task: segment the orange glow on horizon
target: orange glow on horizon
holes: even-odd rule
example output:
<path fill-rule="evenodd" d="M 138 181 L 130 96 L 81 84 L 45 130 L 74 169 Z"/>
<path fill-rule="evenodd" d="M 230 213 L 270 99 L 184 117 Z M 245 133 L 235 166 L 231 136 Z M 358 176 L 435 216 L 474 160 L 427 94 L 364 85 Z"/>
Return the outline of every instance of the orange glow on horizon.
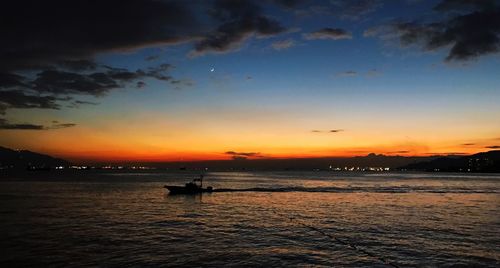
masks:
<path fill-rule="evenodd" d="M 235 155 L 225 154 L 229 151 L 246 154 L 255 153 L 251 155 L 242 155 L 249 159 L 284 158 L 312 158 L 365 156 L 371 153 L 388 155 L 419 156 L 458 154 L 470 154 L 492 150 L 487 147 L 498 143 L 499 134 L 496 128 L 472 129 L 460 132 L 451 127 L 442 127 L 434 129 L 422 128 L 408 129 L 387 123 L 384 128 L 367 124 L 353 125 L 338 133 L 320 132 L 313 132 L 311 126 L 299 126 L 292 122 L 288 124 L 278 125 L 274 122 L 254 122 L 250 124 L 237 123 L 230 125 L 224 122 L 207 124 L 197 122 L 184 124 L 174 121 L 168 124 L 152 116 L 150 120 L 132 119 L 122 122 L 105 118 L 101 119 L 109 123 L 102 125 L 80 125 L 71 128 L 45 131 L 26 131 L 6 130 L 2 131 L 2 140 L 0 146 L 16 149 L 25 149 L 58 157 L 77 163 L 159 162 L 199 161 L 208 160 L 230 160 Z"/>
<path fill-rule="evenodd" d="M 138 162 L 182 162 L 224 160 L 233 160 L 232 155 L 226 154 L 223 150 L 220 152 L 198 152 L 194 151 L 190 152 L 185 151 L 156 153 L 148 151 L 116 150 L 118 151 L 77 151 L 73 152 L 55 151 L 50 151 L 46 153 L 77 163 L 115 163 Z M 292 153 L 293 150 L 289 149 L 270 151 L 263 153 L 253 150 L 239 150 L 236 152 L 254 152 L 258 155 L 245 157 L 249 160 L 270 159 L 290 159 L 311 158 L 346 157 L 365 156 L 371 153 L 382 154 L 388 156 L 403 156 L 408 157 L 415 156 L 422 157 L 434 155 L 468 155 L 488 150 L 479 150 L 476 148 L 447 148 L 451 150 L 416 150 L 412 151 L 400 150 L 396 147 L 392 148 L 388 147 L 374 147 L 374 148 L 330 149 L 315 150 L 311 151 L 302 149 L 296 153 Z"/>

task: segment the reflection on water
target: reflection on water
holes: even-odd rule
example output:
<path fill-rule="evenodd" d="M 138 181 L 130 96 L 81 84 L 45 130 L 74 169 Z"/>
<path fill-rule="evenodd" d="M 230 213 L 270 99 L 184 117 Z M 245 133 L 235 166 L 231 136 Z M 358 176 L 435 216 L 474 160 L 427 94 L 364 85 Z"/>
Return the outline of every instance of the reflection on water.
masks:
<path fill-rule="evenodd" d="M 4 178 L 0 185 L 0 225 L 3 234 L 0 242 L 3 250 L 0 264 L 12 266 L 80 266 L 91 265 L 120 266 L 124 265 L 145 266 L 295 266 L 387 267 L 377 257 L 382 257 L 402 267 L 455 267 L 465 266 L 500 267 L 500 176 L 493 175 L 391 174 L 385 175 L 365 174 L 311 173 L 307 172 L 217 173 L 208 174 L 206 183 L 218 189 L 261 189 L 257 191 L 229 191 L 190 196 L 168 195 L 162 187 L 165 183 L 181 185 L 197 174 L 123 173 L 47 174 L 45 178 Z M 362 251 L 375 254 L 370 257 Z"/>

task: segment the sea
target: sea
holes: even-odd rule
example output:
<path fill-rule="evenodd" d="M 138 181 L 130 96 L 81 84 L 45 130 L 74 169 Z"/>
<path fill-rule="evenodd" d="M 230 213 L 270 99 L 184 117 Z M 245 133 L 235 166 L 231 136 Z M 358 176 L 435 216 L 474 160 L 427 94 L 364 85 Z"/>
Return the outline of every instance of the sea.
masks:
<path fill-rule="evenodd" d="M 192 195 L 169 195 L 163 185 L 181 185 L 199 176 L 199 172 L 179 171 L 119 171 L 83 170 L 79 171 L 53 171 L 16 174 L 4 173 L 0 175 L 0 267 L 271 267 L 500 267 L 500 174 L 416 173 L 299 172 L 295 171 L 269 172 L 205 172 L 204 186 L 214 186 L 215 192 Z"/>

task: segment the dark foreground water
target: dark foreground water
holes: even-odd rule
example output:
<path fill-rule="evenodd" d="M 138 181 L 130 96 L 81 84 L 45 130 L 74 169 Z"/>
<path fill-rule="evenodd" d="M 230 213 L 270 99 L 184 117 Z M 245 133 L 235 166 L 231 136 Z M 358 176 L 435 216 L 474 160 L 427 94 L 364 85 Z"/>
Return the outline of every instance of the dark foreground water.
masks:
<path fill-rule="evenodd" d="M 167 184 L 181 185 L 196 174 L 151 172 L 145 173 L 90 172 L 74 173 L 47 172 L 27 176 L 2 175 L 0 183 L 0 267 L 33 266 L 71 267 L 86 266 L 120 267 L 125 266 L 194 266 L 217 267 L 265 266 L 386 267 L 390 264 L 401 267 L 500 267 L 500 175 L 440 174 L 353 174 L 309 172 L 208 173 L 206 183 L 224 191 L 194 196 L 168 196 L 162 186 Z"/>

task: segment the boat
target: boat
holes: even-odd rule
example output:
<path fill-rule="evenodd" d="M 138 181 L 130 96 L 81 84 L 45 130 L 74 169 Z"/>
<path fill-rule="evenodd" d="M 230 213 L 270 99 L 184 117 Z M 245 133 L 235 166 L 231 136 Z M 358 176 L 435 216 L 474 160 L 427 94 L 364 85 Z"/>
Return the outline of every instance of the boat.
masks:
<path fill-rule="evenodd" d="M 170 195 L 171 194 L 193 194 L 208 193 L 213 192 L 213 188 L 211 187 L 203 188 L 203 174 L 202 176 L 201 174 L 199 179 L 195 179 L 191 182 L 186 183 L 185 186 L 175 186 L 165 185 L 164 188 L 168 189 Z"/>

